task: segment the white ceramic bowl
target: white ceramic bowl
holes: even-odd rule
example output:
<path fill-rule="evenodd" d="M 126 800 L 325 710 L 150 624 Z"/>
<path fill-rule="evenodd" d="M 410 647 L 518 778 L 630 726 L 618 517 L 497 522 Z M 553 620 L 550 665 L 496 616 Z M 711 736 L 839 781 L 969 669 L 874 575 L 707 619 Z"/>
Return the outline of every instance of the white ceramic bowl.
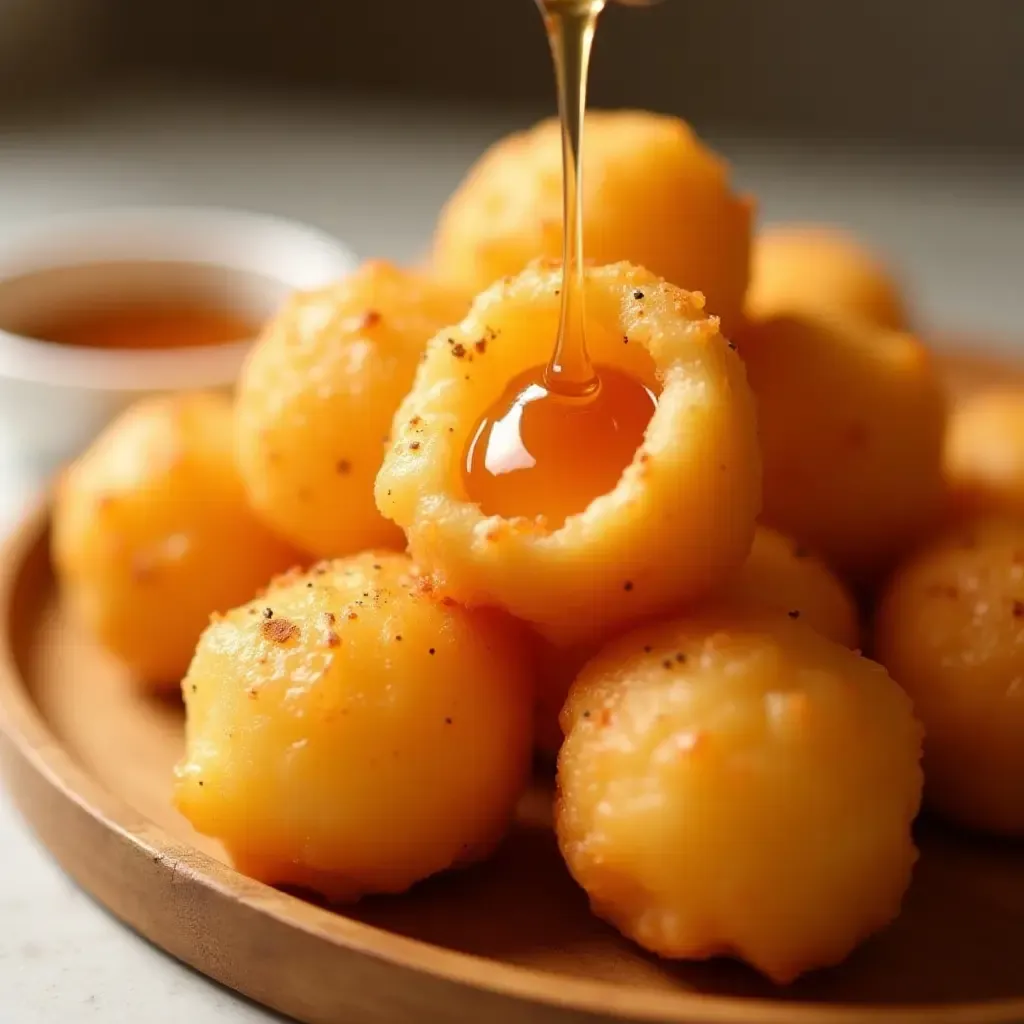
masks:
<path fill-rule="evenodd" d="M 145 299 L 210 303 L 258 323 L 269 317 L 292 291 L 319 287 L 352 271 L 356 261 L 346 246 L 314 229 L 282 219 L 231 210 L 165 207 L 146 209 L 109 209 L 55 218 L 0 242 L 0 455 L 40 475 L 78 454 L 114 415 L 140 396 L 174 390 L 227 388 L 233 384 L 253 338 L 210 347 L 155 350 L 103 350 L 37 341 L 18 332 L 90 301 Z"/>

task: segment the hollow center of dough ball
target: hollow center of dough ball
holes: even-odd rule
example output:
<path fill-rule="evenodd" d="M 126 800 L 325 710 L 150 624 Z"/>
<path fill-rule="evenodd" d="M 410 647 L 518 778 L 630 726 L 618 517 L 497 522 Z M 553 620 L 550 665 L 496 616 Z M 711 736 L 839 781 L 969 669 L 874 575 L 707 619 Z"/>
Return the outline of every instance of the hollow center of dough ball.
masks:
<path fill-rule="evenodd" d="M 499 400 L 486 412 L 472 434 L 465 457 L 464 480 L 468 496 L 487 515 L 498 515 L 506 518 L 543 516 L 551 528 L 560 528 L 568 517 L 583 512 L 595 498 L 612 491 L 643 441 L 645 432 L 657 406 L 657 396 L 637 378 L 610 366 L 598 367 L 599 386 L 593 393 L 582 398 L 559 394 L 545 383 L 544 367 L 535 367 L 513 378 Z"/>

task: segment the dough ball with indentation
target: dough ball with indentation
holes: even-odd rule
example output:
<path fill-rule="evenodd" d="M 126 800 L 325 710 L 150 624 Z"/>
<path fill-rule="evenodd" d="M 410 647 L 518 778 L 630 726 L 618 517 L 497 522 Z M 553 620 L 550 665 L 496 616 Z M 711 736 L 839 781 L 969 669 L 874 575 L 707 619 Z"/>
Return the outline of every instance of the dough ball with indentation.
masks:
<path fill-rule="evenodd" d="M 728 165 L 698 139 L 687 124 L 675 118 L 639 111 L 594 111 L 587 114 L 584 150 L 584 227 L 587 259 L 598 265 L 626 261 L 643 266 L 678 286 L 705 294 L 708 312 L 719 317 L 727 334 L 738 321 L 748 280 L 753 203 L 733 190 Z M 494 145 L 477 163 L 443 210 L 434 240 L 433 264 L 438 273 L 475 294 L 504 276 L 518 274 L 534 257 L 562 258 L 562 161 L 560 127 L 550 118 L 527 131 L 511 135 Z"/>
<path fill-rule="evenodd" d="M 188 666 L 194 647 L 212 612 L 227 609 L 247 599 L 273 575 L 293 566 L 300 556 L 262 524 L 250 510 L 235 466 L 232 443 L 232 410 L 229 398 L 216 394 L 185 394 L 140 401 L 116 419 L 63 475 L 56 492 L 53 522 L 53 553 L 64 596 L 90 631 L 150 687 L 177 687 Z"/>
<path fill-rule="evenodd" d="M 814 549 L 843 574 L 865 579 L 888 567 L 940 517 L 944 501 L 942 459 L 947 407 L 945 392 L 932 356 L 916 338 L 846 318 L 780 317 L 747 325 L 738 340 L 757 403 L 764 472 L 764 521 Z"/>
<path fill-rule="evenodd" d="M 997 518 L 966 522 L 929 544 L 896 571 L 887 586 L 876 614 L 876 655 L 909 693 L 926 728 L 925 754 L 926 798 L 935 809 L 953 822 L 999 834 L 1024 836 L 1024 518 Z"/>
<path fill-rule="evenodd" d="M 751 282 L 746 301 L 747 313 L 756 319 L 785 315 L 844 313 L 893 330 L 905 330 L 908 326 L 908 316 L 900 286 L 893 273 L 882 260 L 841 228 L 815 225 L 782 225 L 767 229 L 755 236 L 752 252 Z"/>
<path fill-rule="evenodd" d="M 246 364 L 238 388 L 236 438 L 239 465 L 253 506 L 268 523 L 310 554 L 320 557 L 344 556 L 369 547 L 401 547 L 402 535 L 376 512 L 372 485 L 381 462 L 393 413 L 411 384 L 427 340 L 443 325 L 460 319 L 468 303 L 421 274 L 407 272 L 381 261 L 371 261 L 337 284 L 315 292 L 297 294 L 269 324 Z"/>
<path fill-rule="evenodd" d="M 259 599 L 214 622 L 204 634 L 182 688 L 187 706 L 187 753 L 177 772 L 175 803 L 198 831 L 221 840 L 241 871 L 264 882 L 304 887 L 336 900 L 351 900 L 370 893 L 398 893 L 430 875 L 486 857 L 502 839 L 528 777 L 530 764 L 532 684 L 514 624 L 490 612 L 474 613 L 436 599 L 404 555 L 365 553 L 278 579 Z"/>
<path fill-rule="evenodd" d="M 550 640 L 562 645 L 599 641 L 611 630 L 702 596 L 738 568 L 749 552 L 760 502 L 760 464 L 753 398 L 738 355 L 703 311 L 700 299 L 626 263 L 586 271 L 587 344 L 599 376 L 612 370 L 656 395 L 657 405 L 629 462 L 613 469 L 610 491 L 574 496 L 581 511 L 557 522 L 543 512 L 531 516 L 480 508 L 464 470 L 481 422 L 519 374 L 546 366 L 559 323 L 561 271 L 538 262 L 513 281 L 501 282 L 477 298 L 465 321 L 432 340 L 414 385 L 395 418 L 392 443 L 376 483 L 379 509 L 404 529 L 413 555 L 447 594 L 468 605 L 499 606 L 535 626 Z M 560 492 L 544 491 L 553 502 L 580 484 L 579 463 L 602 459 L 608 452 L 568 446 L 558 432 L 544 439 L 545 455 L 564 467 L 551 477 Z"/>
<path fill-rule="evenodd" d="M 946 473 L 955 513 L 960 515 L 1002 511 L 1024 514 L 1024 389 L 998 389 L 977 394 L 965 400 L 951 415 L 946 441 L 945 456 Z"/>
<path fill-rule="evenodd" d="M 778 983 L 787 983 L 808 970 L 840 963 L 858 944 L 897 916 L 917 857 L 910 830 L 921 796 L 921 731 L 906 695 L 881 667 L 777 613 L 721 608 L 692 618 L 642 628 L 614 642 L 587 665 L 574 685 L 562 717 L 567 737 L 559 755 L 558 841 L 568 866 L 596 912 L 646 949 L 666 958 L 703 959 L 720 955 L 738 956 Z"/>

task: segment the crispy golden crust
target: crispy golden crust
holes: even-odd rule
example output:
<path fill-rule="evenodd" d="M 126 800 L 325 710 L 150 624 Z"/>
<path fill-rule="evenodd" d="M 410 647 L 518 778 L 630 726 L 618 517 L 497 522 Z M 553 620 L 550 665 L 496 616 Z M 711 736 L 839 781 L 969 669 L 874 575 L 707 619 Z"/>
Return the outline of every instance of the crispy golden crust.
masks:
<path fill-rule="evenodd" d="M 257 600 L 218 619 L 204 634 L 182 688 L 188 713 L 186 756 L 177 771 L 175 804 L 197 829 L 222 841 L 241 870 L 263 881 L 307 887 L 339 901 L 375 892 L 401 892 L 425 876 L 487 856 L 504 834 L 530 768 L 532 687 L 514 625 L 492 613 L 473 613 L 434 600 L 406 556 L 385 552 L 370 552 L 279 579 Z"/>
<path fill-rule="evenodd" d="M 609 628 L 698 597 L 741 563 L 750 548 L 760 497 L 760 467 L 753 402 L 739 358 L 718 331 L 716 320 L 703 316 L 700 299 L 663 282 L 646 271 L 624 264 L 587 271 L 588 346 L 596 363 L 623 367 L 661 395 L 644 440 L 616 487 L 554 531 L 539 520 L 486 517 L 466 497 L 461 472 L 465 450 L 477 422 L 517 372 L 546 363 L 557 328 L 561 272 L 537 263 L 517 278 L 499 283 L 478 298 L 465 321 L 432 340 L 413 388 L 395 418 L 392 444 L 375 485 L 379 509 L 405 530 L 414 558 L 435 574 L 442 591 L 469 605 L 497 605 L 536 625 L 561 644 L 599 638 Z"/>
<path fill-rule="evenodd" d="M 245 366 L 238 388 L 236 434 L 238 462 L 253 508 L 272 526 L 315 557 L 342 556 L 370 547 L 402 547 L 402 533 L 379 515 L 373 500 L 373 484 L 381 462 L 393 414 L 410 386 L 427 340 L 442 326 L 461 317 L 469 303 L 421 274 L 408 272 L 382 261 L 369 261 L 343 281 L 317 292 L 296 294 L 267 327 Z"/>
<path fill-rule="evenodd" d="M 558 839 L 569 869 L 588 894 L 593 910 L 643 946 L 662 957 L 699 959 L 721 954 L 739 956 L 780 984 L 790 982 L 804 971 L 841 962 L 858 943 L 896 917 L 917 856 L 910 831 L 921 796 L 920 730 L 907 697 L 879 666 L 824 638 L 805 625 L 775 613 L 722 607 L 698 616 L 642 628 L 611 644 L 583 668 L 561 717 L 567 737 L 559 756 Z"/>

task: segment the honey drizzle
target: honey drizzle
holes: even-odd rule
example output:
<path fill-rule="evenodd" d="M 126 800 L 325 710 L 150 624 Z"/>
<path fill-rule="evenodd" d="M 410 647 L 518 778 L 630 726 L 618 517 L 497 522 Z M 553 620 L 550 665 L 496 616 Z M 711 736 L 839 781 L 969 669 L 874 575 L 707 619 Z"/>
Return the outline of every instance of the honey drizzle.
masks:
<path fill-rule="evenodd" d="M 605 0 L 537 0 L 545 21 L 555 69 L 561 125 L 563 160 L 563 257 L 560 321 L 553 355 L 544 372 L 544 384 L 552 392 L 571 398 L 585 398 L 594 394 L 601 385 L 587 351 L 585 333 L 584 244 L 583 219 L 583 175 L 582 156 L 589 62 L 598 19 L 605 5 Z"/>
<path fill-rule="evenodd" d="M 606 0 L 536 0 L 545 20 L 555 68 L 562 130 L 563 172 L 563 260 L 559 326 L 552 356 L 547 365 L 531 368 L 511 381 L 506 391 L 478 423 L 467 450 L 462 473 L 467 495 L 487 515 L 536 518 L 552 529 L 560 528 L 568 517 L 584 511 L 597 496 L 611 491 L 639 448 L 658 399 L 641 381 L 613 366 L 595 367 L 588 354 L 585 332 L 585 290 L 582 153 L 588 72 L 594 33 Z"/>

